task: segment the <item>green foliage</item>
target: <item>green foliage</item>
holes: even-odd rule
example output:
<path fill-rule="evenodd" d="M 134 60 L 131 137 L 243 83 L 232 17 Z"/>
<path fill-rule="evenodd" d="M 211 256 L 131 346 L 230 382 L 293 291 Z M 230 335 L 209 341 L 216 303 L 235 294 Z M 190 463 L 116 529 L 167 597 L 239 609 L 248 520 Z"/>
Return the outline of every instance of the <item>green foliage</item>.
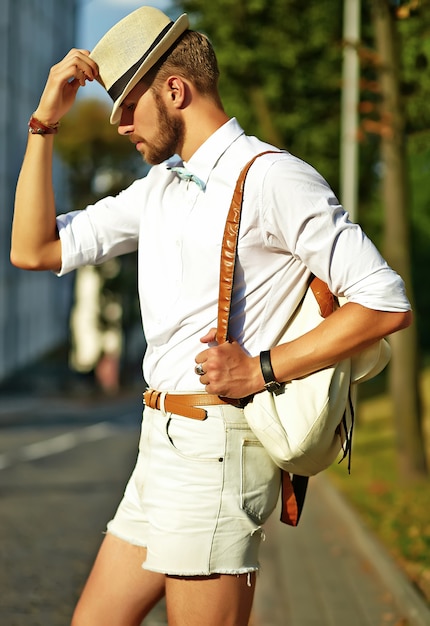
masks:
<path fill-rule="evenodd" d="M 418 312 L 417 323 L 421 346 L 426 352 L 430 354 L 430 326 L 428 322 L 430 318 L 430 292 L 427 288 L 429 279 L 430 263 L 430 187 L 428 182 L 430 174 L 430 147 L 426 150 L 416 147 L 414 137 L 409 139 L 409 155 L 411 178 L 411 200 L 412 242 L 411 250 L 412 264 L 412 276 L 416 310 Z M 421 136 L 418 141 L 421 142 Z"/>
<path fill-rule="evenodd" d="M 58 134 L 55 141 L 56 150 L 61 159 L 68 166 L 72 197 L 74 208 L 80 209 L 93 202 L 101 195 L 114 194 L 130 184 L 140 170 L 140 175 L 144 174 L 144 168 L 141 158 L 133 148 L 127 139 L 118 135 L 117 128 L 109 124 L 110 107 L 99 100 L 91 99 L 77 100 L 74 107 L 61 122 L 61 130 Z M 102 174 L 106 182 L 103 189 L 98 188 L 97 181 L 101 180 Z"/>
<path fill-rule="evenodd" d="M 430 330 L 428 322 L 430 314 L 430 293 L 422 286 L 427 284 L 430 265 L 430 187 L 428 183 L 430 171 L 430 7 L 429 1 L 420 1 L 419 10 L 412 18 L 397 21 L 398 30 L 403 52 L 402 57 L 402 92 L 405 106 L 410 178 L 410 207 L 412 239 L 412 270 L 418 326 L 421 345 L 428 353 L 430 349 Z"/>
<path fill-rule="evenodd" d="M 397 22 L 399 35 L 403 51 L 402 58 L 402 92 L 404 97 L 407 115 L 407 131 L 409 136 L 414 136 L 415 149 L 425 150 L 429 146 L 430 132 L 430 78 L 429 74 L 430 62 L 430 6 L 428 1 L 421 0 L 419 12 L 416 16 Z"/>
<path fill-rule="evenodd" d="M 342 16 L 340 0 L 327 0 L 323 3 L 304 3 L 297 0 L 220 0 L 215 3 L 207 3 L 202 0 L 186 0 L 175 3 L 189 13 L 192 21 L 192 27 L 207 32 L 217 52 L 221 73 L 220 89 L 227 112 L 236 116 L 247 132 L 287 149 L 316 166 L 336 189 L 339 172 L 339 119 L 342 52 Z"/>

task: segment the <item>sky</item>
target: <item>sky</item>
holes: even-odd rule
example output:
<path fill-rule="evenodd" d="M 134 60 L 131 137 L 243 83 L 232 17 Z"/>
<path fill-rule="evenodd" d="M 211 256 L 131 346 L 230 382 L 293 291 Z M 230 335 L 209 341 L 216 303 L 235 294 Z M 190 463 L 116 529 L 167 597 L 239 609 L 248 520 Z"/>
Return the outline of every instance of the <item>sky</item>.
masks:
<path fill-rule="evenodd" d="M 143 5 L 156 7 L 167 12 L 170 4 L 169 0 L 142 0 L 138 1 L 134 0 L 80 0 L 79 5 L 77 36 L 76 46 L 82 48 L 91 50 L 100 38 L 117 22 L 131 12 Z"/>

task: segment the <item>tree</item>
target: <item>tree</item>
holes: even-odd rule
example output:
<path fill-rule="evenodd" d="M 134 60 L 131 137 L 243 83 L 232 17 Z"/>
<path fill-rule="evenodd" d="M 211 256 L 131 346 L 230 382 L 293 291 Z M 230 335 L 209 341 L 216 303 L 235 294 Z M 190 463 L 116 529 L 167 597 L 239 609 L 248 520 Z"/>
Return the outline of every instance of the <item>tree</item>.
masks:
<path fill-rule="evenodd" d="M 385 211 L 385 234 L 384 253 L 387 260 L 404 278 L 410 298 L 412 299 L 412 278 L 410 252 L 410 221 L 408 213 L 408 174 L 404 109 L 401 94 L 399 37 L 396 30 L 395 15 L 389 0 L 373 0 L 373 17 L 376 47 L 379 58 L 378 68 L 381 98 L 380 126 L 381 157 L 383 166 L 382 183 L 383 204 Z M 401 474 L 408 476 L 425 475 L 427 471 L 419 388 L 418 345 L 416 325 L 414 324 L 405 331 L 395 334 L 391 339 L 393 357 L 390 369 L 390 389 L 396 426 Z"/>
<path fill-rule="evenodd" d="M 404 118 L 404 146 L 408 172 L 408 227 L 410 231 L 410 241 L 411 279 L 414 297 L 415 316 L 420 348 L 424 358 L 430 353 L 430 328 L 428 321 L 430 314 L 430 291 L 422 288 L 428 279 L 428 268 L 430 264 L 430 215 L 428 208 L 430 201 L 430 188 L 428 184 L 428 172 L 430 168 L 430 77 L 428 70 L 430 63 L 430 4 L 414 0 L 404 1 L 391 2 L 396 36 L 398 40 L 398 81 Z M 363 26 L 362 44 L 359 51 L 361 64 L 361 100 L 360 104 L 361 122 L 360 147 L 360 222 L 378 245 L 383 248 L 384 213 L 381 200 L 381 175 L 383 171 L 380 150 L 380 136 L 389 126 L 381 111 L 380 53 L 375 49 L 375 30 L 372 15 L 373 2 L 362 2 Z"/>
<path fill-rule="evenodd" d="M 327 0 L 323 2 L 304 3 L 299 0 L 220 0 L 210 3 L 200 0 L 177 0 L 175 4 L 189 13 L 192 27 L 205 32 L 210 38 L 216 49 L 221 72 L 220 91 L 228 114 L 237 116 L 246 131 L 280 147 L 284 147 L 317 167 L 336 189 L 339 178 L 338 150 L 340 137 L 339 130 L 340 90 L 342 55 L 341 43 L 342 35 L 341 0 Z"/>
<path fill-rule="evenodd" d="M 417 315 L 417 324 L 420 347 L 428 353 L 430 349 L 430 326 L 428 322 L 430 315 L 430 291 L 422 288 L 428 280 L 428 269 L 430 265 L 430 213 L 428 209 L 430 202 L 430 188 L 428 184 L 428 171 L 430 167 L 430 76 L 428 71 L 430 63 L 430 3 L 416 0 L 400 3 L 398 10 L 403 12 L 404 19 L 399 19 L 396 23 L 402 51 L 402 64 L 401 87 L 406 113 L 406 122 L 407 148 L 409 163 L 411 193 L 409 199 L 412 230 L 411 237 L 412 277 Z"/>

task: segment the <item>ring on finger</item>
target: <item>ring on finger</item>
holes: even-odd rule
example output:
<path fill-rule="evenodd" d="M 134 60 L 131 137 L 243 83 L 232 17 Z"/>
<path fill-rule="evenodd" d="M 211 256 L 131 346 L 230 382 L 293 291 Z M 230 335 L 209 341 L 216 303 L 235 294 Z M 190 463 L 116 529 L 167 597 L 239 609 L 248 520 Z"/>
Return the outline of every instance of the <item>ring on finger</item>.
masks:
<path fill-rule="evenodd" d="M 203 376 L 205 373 L 202 363 L 200 363 L 196 365 L 195 369 L 195 373 L 199 376 Z"/>

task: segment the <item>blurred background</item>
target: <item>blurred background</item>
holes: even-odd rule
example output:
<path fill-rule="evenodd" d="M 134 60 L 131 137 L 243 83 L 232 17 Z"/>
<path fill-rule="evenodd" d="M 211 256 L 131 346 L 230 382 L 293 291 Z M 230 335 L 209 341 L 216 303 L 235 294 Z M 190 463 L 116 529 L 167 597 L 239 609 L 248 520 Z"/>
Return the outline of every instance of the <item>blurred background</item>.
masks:
<path fill-rule="evenodd" d="M 359 221 L 390 263 L 405 280 L 415 312 L 415 325 L 391 339 L 393 357 L 388 370 L 361 389 L 350 477 L 341 465 L 328 472 L 334 484 L 343 491 L 428 600 L 430 596 L 430 484 L 428 472 L 430 437 L 430 296 L 428 273 L 430 269 L 430 8 L 427 0 L 325 0 L 321 2 L 303 2 L 299 0 L 192 0 L 146 2 L 167 11 L 172 18 L 187 11 L 193 28 L 204 31 L 216 46 L 221 72 L 221 91 L 227 112 L 237 117 L 247 132 L 286 149 L 314 165 L 330 183 L 354 221 Z M 132 254 L 97 268 L 87 268 L 60 279 L 47 272 L 33 273 L 17 270 L 9 263 L 9 246 L 15 187 L 26 143 L 27 122 L 38 101 L 50 68 L 74 46 L 91 49 L 108 28 L 142 3 L 125 0 L 2 0 L 0 19 L 0 275 L 0 403 L 12 393 L 103 397 L 116 397 L 128 389 L 142 389 L 141 362 L 145 345 L 136 293 L 136 258 Z M 104 195 L 114 194 L 148 171 L 140 158 L 108 123 L 110 103 L 100 86 L 93 83 L 80 90 L 78 101 L 56 137 L 54 184 L 59 212 L 82 208 Z"/>

